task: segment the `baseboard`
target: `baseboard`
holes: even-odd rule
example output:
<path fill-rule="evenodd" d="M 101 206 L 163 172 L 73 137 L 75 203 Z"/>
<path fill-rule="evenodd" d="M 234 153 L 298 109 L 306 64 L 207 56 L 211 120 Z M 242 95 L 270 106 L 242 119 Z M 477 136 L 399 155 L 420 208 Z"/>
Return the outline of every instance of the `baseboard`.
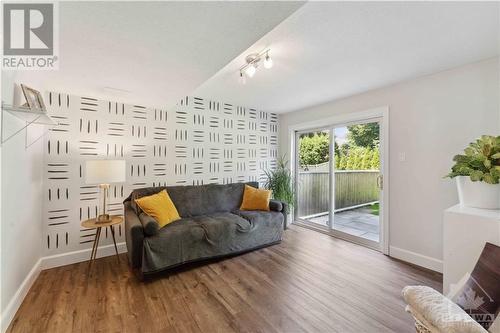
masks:
<path fill-rule="evenodd" d="M 80 250 L 44 257 L 42 258 L 41 269 L 43 270 L 67 265 L 81 262 L 88 261 L 90 257 L 91 252 L 92 248 Z M 113 244 L 109 245 L 99 246 L 97 252 L 97 258 L 99 258 L 114 255 L 115 253 L 115 249 Z M 125 241 L 121 243 L 117 243 L 118 252 L 123 253 L 127 252 Z"/>
<path fill-rule="evenodd" d="M 91 249 L 83 249 L 85 250 L 74 251 L 40 258 L 33 267 L 24 280 L 8 304 L 5 310 L 1 315 L 0 322 L 0 332 L 4 333 L 7 329 L 28 292 L 42 270 L 68 265 L 89 260 Z M 97 250 L 97 258 L 99 258 L 114 255 L 115 253 L 114 244 L 101 246 Z M 127 252 L 126 244 L 124 242 L 120 243 L 117 243 L 118 252 L 123 253 Z"/>
<path fill-rule="evenodd" d="M 435 271 L 441 273 L 443 272 L 443 264 L 442 260 L 427 256 L 417 253 L 396 247 L 390 245 L 390 256 L 403 261 Z"/>
<path fill-rule="evenodd" d="M 35 264 L 22 283 L 14 295 L 9 302 L 6 308 L 2 314 L 0 319 L 1 331 L 2 333 L 6 331 L 16 313 L 23 301 L 29 290 L 39 275 L 42 269 L 41 266 L 42 259 L 39 259 Z"/>

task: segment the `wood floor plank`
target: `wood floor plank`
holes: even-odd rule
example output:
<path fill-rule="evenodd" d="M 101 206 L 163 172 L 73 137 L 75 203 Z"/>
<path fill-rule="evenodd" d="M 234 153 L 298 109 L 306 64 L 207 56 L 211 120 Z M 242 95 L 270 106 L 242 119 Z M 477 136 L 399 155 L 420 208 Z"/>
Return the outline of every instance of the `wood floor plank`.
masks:
<path fill-rule="evenodd" d="M 440 275 L 390 258 L 375 251 L 297 226 L 293 226 L 285 232 L 283 243 L 235 257 L 179 270 L 169 274 L 162 274 L 144 282 L 138 281 L 128 268 L 124 254 L 118 263 L 116 256 L 97 259 L 90 271 L 86 262 L 43 271 L 35 282 L 6 332 L 190 332 L 263 332 L 267 333 L 324 332 L 398 332 L 414 332 L 412 319 L 404 310 L 404 303 L 400 295 L 403 286 L 413 284 L 428 285 L 440 291 L 442 287 Z"/>

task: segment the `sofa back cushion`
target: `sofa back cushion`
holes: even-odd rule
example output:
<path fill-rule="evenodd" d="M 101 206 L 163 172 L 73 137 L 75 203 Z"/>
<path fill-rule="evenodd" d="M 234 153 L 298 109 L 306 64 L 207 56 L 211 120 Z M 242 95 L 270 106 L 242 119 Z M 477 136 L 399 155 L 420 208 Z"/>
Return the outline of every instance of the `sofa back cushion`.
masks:
<path fill-rule="evenodd" d="M 187 217 L 203 215 L 219 212 L 230 212 L 239 209 L 242 201 L 245 184 L 258 188 L 258 182 L 250 182 L 246 183 L 236 183 L 223 185 L 213 184 L 205 185 L 183 186 L 153 187 L 137 189 L 132 192 L 131 197 L 132 206 L 138 215 L 142 212 L 136 204 L 134 200 L 146 196 L 154 194 L 166 189 L 176 208 L 181 217 Z"/>

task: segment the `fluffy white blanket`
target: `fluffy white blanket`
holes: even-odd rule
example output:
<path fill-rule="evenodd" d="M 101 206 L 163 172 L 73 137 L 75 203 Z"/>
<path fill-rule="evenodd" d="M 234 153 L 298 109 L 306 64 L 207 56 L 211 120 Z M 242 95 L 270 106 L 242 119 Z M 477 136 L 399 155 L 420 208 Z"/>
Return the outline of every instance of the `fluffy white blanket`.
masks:
<path fill-rule="evenodd" d="M 457 305 L 437 291 L 427 286 L 408 286 L 403 289 L 402 293 L 405 300 L 411 309 L 411 312 L 424 319 L 440 332 L 445 333 L 488 333 L 484 328 L 475 321 L 462 309 Z"/>

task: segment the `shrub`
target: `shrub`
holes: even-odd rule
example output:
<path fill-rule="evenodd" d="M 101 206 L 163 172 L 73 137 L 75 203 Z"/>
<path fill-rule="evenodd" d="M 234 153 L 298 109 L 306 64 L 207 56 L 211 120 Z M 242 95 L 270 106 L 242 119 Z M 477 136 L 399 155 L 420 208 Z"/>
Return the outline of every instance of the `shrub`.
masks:
<path fill-rule="evenodd" d="M 299 159 L 300 165 L 314 165 L 323 163 L 329 161 L 329 135 L 321 133 L 321 134 L 316 133 L 312 136 L 304 136 L 300 138 L 299 149 Z"/>
<path fill-rule="evenodd" d="M 335 160 L 335 166 L 337 170 L 379 170 L 380 165 L 379 150 L 377 146 L 376 148 L 358 147 L 355 146 L 348 149 L 338 151 Z"/>

